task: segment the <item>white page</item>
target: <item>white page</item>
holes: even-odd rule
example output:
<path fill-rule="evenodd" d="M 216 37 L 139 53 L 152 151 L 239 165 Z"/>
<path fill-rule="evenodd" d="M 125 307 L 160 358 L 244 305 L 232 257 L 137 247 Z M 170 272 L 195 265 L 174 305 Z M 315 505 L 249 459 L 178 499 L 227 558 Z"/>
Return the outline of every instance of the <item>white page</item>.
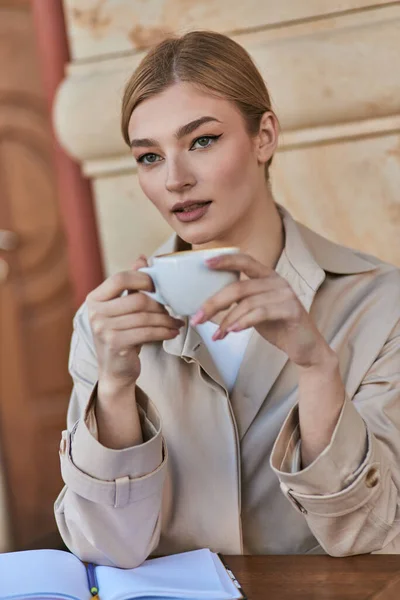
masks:
<path fill-rule="evenodd" d="M 0 600 L 19 598 L 27 599 L 37 597 L 43 598 L 77 600 L 90 600 L 91 596 L 88 587 L 86 568 L 77 557 L 67 552 L 55 550 L 35 550 L 0 554 Z"/>
<path fill-rule="evenodd" d="M 139 598 L 145 598 L 149 600 L 153 598 L 173 599 L 216 600 L 229 600 L 233 598 L 241 598 L 234 585 L 231 593 L 225 590 L 217 571 L 211 553 L 208 549 L 204 549 L 148 560 L 136 569 L 126 570 L 98 566 L 96 570 L 101 600 L 127 600 Z"/>
<path fill-rule="evenodd" d="M 216 570 L 220 578 L 221 583 L 227 592 L 229 592 L 231 598 L 237 598 L 239 599 L 243 597 L 237 586 L 233 582 L 226 569 L 223 563 L 217 554 L 213 553 L 212 552 L 211 556 L 213 560 Z M 230 573 L 235 577 L 231 570 Z M 240 585 L 236 579 L 234 580 Z"/>

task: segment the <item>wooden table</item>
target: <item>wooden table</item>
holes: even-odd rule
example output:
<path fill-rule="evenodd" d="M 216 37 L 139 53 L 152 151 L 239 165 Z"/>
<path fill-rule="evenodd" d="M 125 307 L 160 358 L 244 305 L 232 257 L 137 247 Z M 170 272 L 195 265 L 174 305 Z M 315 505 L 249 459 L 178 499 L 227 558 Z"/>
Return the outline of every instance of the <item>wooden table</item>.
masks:
<path fill-rule="evenodd" d="M 240 583 L 249 600 L 394 600 L 400 600 L 400 555 L 366 555 L 343 558 L 334 558 L 327 556 L 224 556 L 225 563 L 230 567 Z"/>

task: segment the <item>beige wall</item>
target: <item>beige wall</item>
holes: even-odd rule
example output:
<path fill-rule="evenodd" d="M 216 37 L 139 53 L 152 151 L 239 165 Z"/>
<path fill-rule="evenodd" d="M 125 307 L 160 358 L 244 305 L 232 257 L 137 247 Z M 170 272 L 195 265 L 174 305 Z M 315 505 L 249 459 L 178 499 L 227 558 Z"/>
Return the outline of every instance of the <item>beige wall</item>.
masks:
<path fill-rule="evenodd" d="M 214 29 L 228 34 L 247 48 L 258 64 L 269 87 L 282 128 L 280 148 L 272 169 L 273 188 L 277 200 L 289 208 L 294 216 L 329 238 L 373 254 L 400 265 L 400 73 L 398 66 L 400 46 L 400 2 L 349 0 L 249 0 L 245 3 L 227 0 L 64 0 L 73 60 L 58 95 L 54 116 L 59 138 L 68 151 L 82 162 L 83 169 L 93 180 L 99 224 L 107 273 L 128 267 L 140 252 L 149 253 L 171 232 L 139 189 L 133 161 L 122 141 L 119 128 L 119 106 L 123 86 L 148 45 L 159 40 L 166 32 L 205 28 Z"/>

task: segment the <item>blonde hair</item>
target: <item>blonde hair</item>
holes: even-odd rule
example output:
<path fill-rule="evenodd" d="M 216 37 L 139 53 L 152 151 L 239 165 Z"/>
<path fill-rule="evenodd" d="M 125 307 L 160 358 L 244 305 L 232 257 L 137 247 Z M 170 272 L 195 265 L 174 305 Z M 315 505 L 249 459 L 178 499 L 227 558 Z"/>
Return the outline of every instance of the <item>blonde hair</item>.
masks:
<path fill-rule="evenodd" d="M 129 80 L 125 88 L 122 104 L 121 127 L 124 140 L 129 145 L 128 125 L 134 109 L 143 101 L 161 92 L 177 82 L 188 82 L 214 93 L 234 103 L 242 114 L 249 134 L 254 136 L 258 133 L 262 115 L 267 111 L 272 112 L 270 96 L 264 81 L 248 52 L 240 45 L 228 37 L 220 33 L 204 31 L 193 31 L 179 37 L 169 37 L 157 44 L 147 53 Z M 272 159 L 272 156 L 265 166 L 266 179 Z"/>

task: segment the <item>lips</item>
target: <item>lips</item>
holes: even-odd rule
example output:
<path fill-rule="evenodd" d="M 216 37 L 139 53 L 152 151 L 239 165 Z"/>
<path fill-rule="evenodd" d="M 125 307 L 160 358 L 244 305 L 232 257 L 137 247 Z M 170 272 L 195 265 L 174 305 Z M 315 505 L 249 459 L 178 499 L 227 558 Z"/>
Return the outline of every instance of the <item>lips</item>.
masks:
<path fill-rule="evenodd" d="M 204 207 L 205 206 L 211 204 L 211 201 L 199 201 L 195 202 L 191 201 L 188 201 L 184 202 L 175 204 L 172 208 L 172 212 L 177 213 L 188 213 Z"/>
<path fill-rule="evenodd" d="M 206 202 L 198 202 L 194 203 L 192 202 L 178 208 L 175 208 L 174 214 L 176 219 L 183 223 L 190 223 L 198 221 L 207 215 L 211 202 L 210 200 Z"/>

